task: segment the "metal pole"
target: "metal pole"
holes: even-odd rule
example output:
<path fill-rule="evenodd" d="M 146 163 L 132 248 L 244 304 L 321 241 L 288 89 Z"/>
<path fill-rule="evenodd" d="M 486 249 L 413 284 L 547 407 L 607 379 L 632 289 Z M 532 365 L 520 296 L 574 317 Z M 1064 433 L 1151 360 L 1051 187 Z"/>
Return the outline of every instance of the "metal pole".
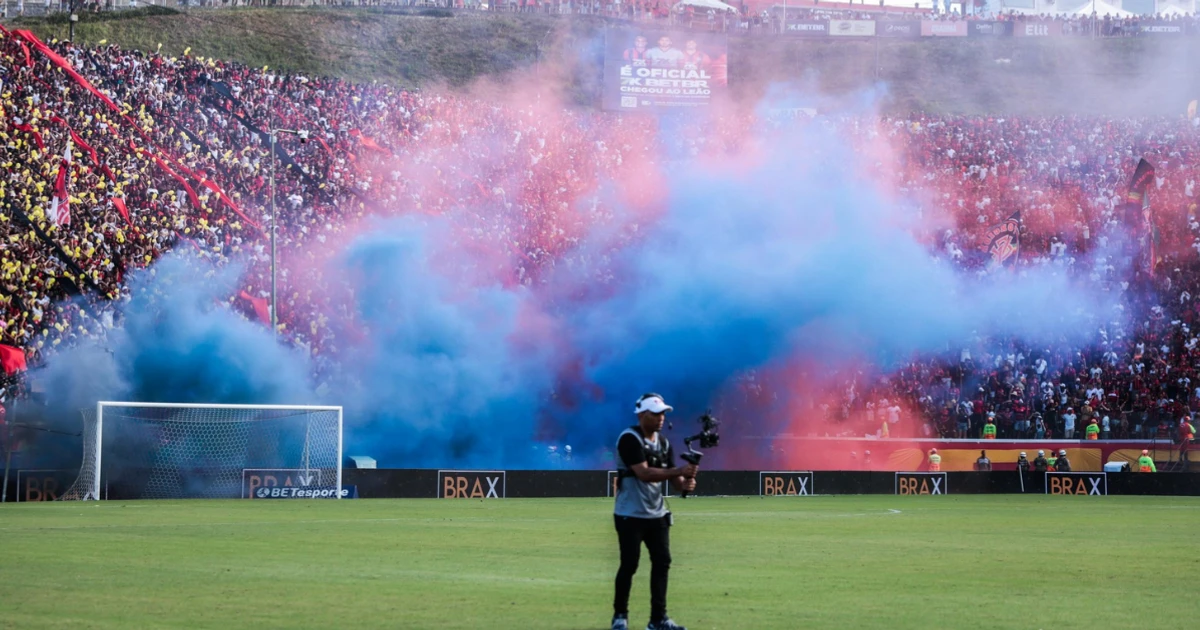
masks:
<path fill-rule="evenodd" d="M 7 431 L 7 435 L 4 443 L 5 455 L 5 465 L 2 490 L 0 488 L 0 503 L 7 502 L 7 490 L 11 463 L 12 447 L 13 425 L 15 422 L 15 404 L 13 408 L 14 413 L 14 417 L 12 421 L 8 422 Z"/>
<path fill-rule="evenodd" d="M 275 130 L 271 129 L 270 134 L 270 172 L 269 176 L 270 200 L 270 216 L 271 220 L 270 235 L 270 244 L 271 250 L 270 255 L 271 293 L 270 304 L 272 333 L 277 334 L 277 257 L 276 241 L 277 223 L 275 198 L 276 194 L 275 185 L 275 145 L 276 141 Z"/>

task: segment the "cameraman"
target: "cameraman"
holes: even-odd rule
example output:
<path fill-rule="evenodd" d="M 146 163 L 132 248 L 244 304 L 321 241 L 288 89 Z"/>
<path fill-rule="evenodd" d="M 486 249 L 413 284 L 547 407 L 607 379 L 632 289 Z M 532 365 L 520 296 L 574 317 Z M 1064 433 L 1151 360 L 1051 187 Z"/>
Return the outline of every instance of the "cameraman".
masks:
<path fill-rule="evenodd" d="M 635 409 L 639 423 L 620 433 L 617 446 L 618 485 L 614 509 L 614 519 L 620 547 L 620 565 L 616 578 L 612 630 L 628 630 L 628 603 L 633 577 L 638 568 L 641 543 L 646 545 L 651 561 L 651 616 L 647 630 L 686 630 L 667 617 L 666 600 L 670 564 L 669 531 L 673 518 L 666 508 L 664 498 L 665 482 L 670 481 L 680 492 L 692 492 L 695 487 L 696 466 L 675 467 L 673 452 L 667 439 L 659 433 L 664 423 L 666 412 L 674 410 L 658 394 L 648 393 L 638 399 Z"/>

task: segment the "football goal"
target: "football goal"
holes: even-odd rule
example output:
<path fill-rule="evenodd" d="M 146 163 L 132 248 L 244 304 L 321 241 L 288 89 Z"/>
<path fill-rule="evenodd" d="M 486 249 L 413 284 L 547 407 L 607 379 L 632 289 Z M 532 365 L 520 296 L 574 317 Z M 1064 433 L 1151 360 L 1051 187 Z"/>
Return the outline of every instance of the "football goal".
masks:
<path fill-rule="evenodd" d="M 102 402 L 83 412 L 83 457 L 78 479 L 61 497 L 66 500 L 199 498 L 236 498 L 245 495 L 244 480 L 247 471 L 274 471 L 292 476 L 320 496 L 341 497 L 342 482 L 343 408 L 332 406 L 307 406 L 112 402 Z"/>

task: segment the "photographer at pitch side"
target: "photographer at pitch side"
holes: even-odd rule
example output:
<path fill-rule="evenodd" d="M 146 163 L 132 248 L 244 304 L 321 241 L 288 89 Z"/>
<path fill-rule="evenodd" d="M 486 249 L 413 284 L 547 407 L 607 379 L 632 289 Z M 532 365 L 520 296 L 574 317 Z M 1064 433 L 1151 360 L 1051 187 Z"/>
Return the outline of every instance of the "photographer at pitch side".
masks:
<path fill-rule="evenodd" d="M 622 432 L 618 438 L 616 464 L 619 475 L 614 510 L 614 518 L 620 549 L 620 565 L 615 582 L 614 613 L 611 630 L 628 630 L 628 604 L 633 577 L 638 568 L 642 543 L 647 547 L 651 561 L 651 616 L 647 630 L 686 630 L 667 617 L 666 602 L 669 569 L 671 561 L 669 535 L 673 519 L 666 507 L 664 498 L 665 482 L 671 482 L 680 493 L 694 491 L 697 466 L 675 467 L 673 451 L 666 437 L 660 434 L 667 412 L 674 410 L 658 394 L 648 393 L 639 398 L 635 407 L 638 423 Z"/>

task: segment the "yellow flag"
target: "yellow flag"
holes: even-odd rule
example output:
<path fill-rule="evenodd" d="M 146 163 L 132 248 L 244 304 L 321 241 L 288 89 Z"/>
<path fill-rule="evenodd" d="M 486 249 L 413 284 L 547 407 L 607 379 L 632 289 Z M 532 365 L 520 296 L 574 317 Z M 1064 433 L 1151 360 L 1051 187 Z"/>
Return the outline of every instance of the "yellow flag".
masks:
<path fill-rule="evenodd" d="M 1188 103 L 1187 110 L 1187 116 L 1189 120 L 1195 119 L 1197 115 L 1198 100 L 1193 100 Z"/>

